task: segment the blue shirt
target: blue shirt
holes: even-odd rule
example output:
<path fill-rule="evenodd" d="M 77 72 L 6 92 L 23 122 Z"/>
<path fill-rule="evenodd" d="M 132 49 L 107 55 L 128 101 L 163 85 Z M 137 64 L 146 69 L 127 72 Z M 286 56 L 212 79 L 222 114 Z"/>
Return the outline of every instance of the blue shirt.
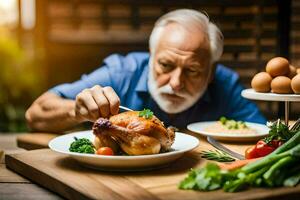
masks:
<path fill-rule="evenodd" d="M 90 88 L 96 85 L 107 86 L 111 86 L 120 98 L 121 104 L 134 110 L 141 110 L 145 108 L 151 109 L 157 117 L 163 121 L 167 125 L 172 125 L 180 128 L 184 128 L 190 123 L 202 121 L 218 120 L 222 116 L 238 120 L 261 123 L 265 123 L 266 121 L 255 104 L 241 97 L 241 92 L 243 88 L 239 82 L 239 78 L 238 74 L 222 65 L 217 66 L 214 79 L 209 85 L 205 93 L 192 107 L 187 110 L 177 114 L 171 117 L 166 113 L 160 109 L 149 93 L 147 85 L 148 73 L 149 68 L 148 64 L 149 58 L 149 53 L 139 53 L 135 52 L 124 56 L 117 54 L 113 54 L 105 59 L 102 66 L 88 75 L 83 75 L 80 80 L 72 83 L 61 84 L 49 90 L 64 98 L 71 99 L 75 99 L 77 94 L 86 88 Z"/>

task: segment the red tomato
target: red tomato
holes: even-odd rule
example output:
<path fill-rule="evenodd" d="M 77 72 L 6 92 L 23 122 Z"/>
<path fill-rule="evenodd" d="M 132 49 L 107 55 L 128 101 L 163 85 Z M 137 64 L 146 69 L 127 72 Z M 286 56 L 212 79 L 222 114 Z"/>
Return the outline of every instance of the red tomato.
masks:
<path fill-rule="evenodd" d="M 251 159 L 259 157 L 256 152 L 256 148 L 255 147 L 257 146 L 253 146 L 248 148 L 247 148 L 245 152 L 245 158 L 247 159 Z"/>
<path fill-rule="evenodd" d="M 256 152 L 259 157 L 262 157 L 267 155 L 274 151 L 276 148 L 277 147 L 270 146 L 262 140 L 259 140 L 256 145 L 255 148 L 256 146 Z"/>
<path fill-rule="evenodd" d="M 102 147 L 98 149 L 96 153 L 96 154 L 101 155 L 114 155 L 114 154 L 113 150 L 109 147 Z"/>

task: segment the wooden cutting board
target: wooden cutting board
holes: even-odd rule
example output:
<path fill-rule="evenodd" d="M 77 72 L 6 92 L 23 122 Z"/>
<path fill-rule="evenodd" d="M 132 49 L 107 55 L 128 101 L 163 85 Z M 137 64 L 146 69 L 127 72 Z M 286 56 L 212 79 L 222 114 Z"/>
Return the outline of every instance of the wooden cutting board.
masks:
<path fill-rule="evenodd" d="M 48 133 L 26 133 L 24 134 L 18 135 L 16 139 L 17 145 L 19 147 L 28 150 L 32 150 L 44 148 L 48 148 L 48 145 L 49 141 L 58 136 L 59 136 L 58 134 Z"/>
<path fill-rule="evenodd" d="M 189 191 L 176 189 L 178 184 L 187 174 L 190 168 L 200 167 L 205 164 L 205 160 L 200 157 L 199 152 L 203 149 L 212 148 L 207 143 L 202 140 L 199 147 L 195 150 L 187 154 L 167 167 L 162 169 L 150 171 L 134 173 L 119 173 L 103 172 L 86 168 L 81 166 L 74 160 L 67 156 L 54 152 L 49 149 L 45 149 L 29 151 L 12 155 L 6 155 L 6 164 L 8 168 L 53 191 L 68 199 L 106 199 L 110 200 L 127 199 L 141 199 L 145 200 L 150 199 L 183 199 L 187 200 L 192 199 L 203 199 L 207 200 L 214 199 L 295 199 L 300 196 L 300 186 L 293 188 L 286 188 L 266 189 L 260 188 L 252 189 L 237 193 L 226 193 L 221 190 L 210 192 Z M 244 151 L 240 147 L 239 151 Z"/>

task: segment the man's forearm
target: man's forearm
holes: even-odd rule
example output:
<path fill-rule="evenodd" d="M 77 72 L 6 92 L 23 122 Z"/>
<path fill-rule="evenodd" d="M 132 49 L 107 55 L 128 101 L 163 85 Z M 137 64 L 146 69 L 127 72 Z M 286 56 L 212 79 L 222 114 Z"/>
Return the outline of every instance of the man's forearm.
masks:
<path fill-rule="evenodd" d="M 58 132 L 62 132 L 75 126 L 80 123 L 76 118 L 75 111 L 75 100 L 70 100 L 64 99 L 54 94 L 48 92 L 45 93 L 36 100 L 26 112 L 26 119 L 29 126 L 32 130 L 37 131 Z"/>

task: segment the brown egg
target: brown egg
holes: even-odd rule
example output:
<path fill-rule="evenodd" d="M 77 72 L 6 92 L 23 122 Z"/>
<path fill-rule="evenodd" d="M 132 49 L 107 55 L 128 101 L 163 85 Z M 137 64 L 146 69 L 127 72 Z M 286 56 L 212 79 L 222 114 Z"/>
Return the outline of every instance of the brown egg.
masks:
<path fill-rule="evenodd" d="M 297 75 L 297 69 L 293 66 L 291 65 L 289 66 L 290 70 L 288 77 L 291 79 L 296 75 Z"/>
<path fill-rule="evenodd" d="M 253 78 L 251 82 L 251 87 L 257 92 L 269 92 L 270 90 L 270 86 L 272 79 L 272 78 L 268 73 L 264 72 L 259 72 L 261 73 L 256 74 Z"/>
<path fill-rule="evenodd" d="M 291 88 L 291 79 L 287 77 L 283 76 L 279 76 L 275 78 L 274 78 L 271 83 L 271 86 L 272 92 L 282 94 L 286 94 L 293 93 L 292 89 Z"/>
<path fill-rule="evenodd" d="M 300 74 L 300 68 L 296 68 L 297 75 L 298 74 Z"/>
<path fill-rule="evenodd" d="M 294 76 L 291 82 L 291 87 L 294 92 L 294 93 L 299 94 L 300 94 L 300 74 L 299 74 L 295 76 Z"/>
<path fill-rule="evenodd" d="M 282 57 L 274 57 L 276 58 L 273 58 L 267 63 L 266 68 L 266 72 L 270 74 L 273 77 L 279 76 L 283 76 L 288 75 L 290 70 L 289 65 L 289 64 L 288 60 Z"/>

